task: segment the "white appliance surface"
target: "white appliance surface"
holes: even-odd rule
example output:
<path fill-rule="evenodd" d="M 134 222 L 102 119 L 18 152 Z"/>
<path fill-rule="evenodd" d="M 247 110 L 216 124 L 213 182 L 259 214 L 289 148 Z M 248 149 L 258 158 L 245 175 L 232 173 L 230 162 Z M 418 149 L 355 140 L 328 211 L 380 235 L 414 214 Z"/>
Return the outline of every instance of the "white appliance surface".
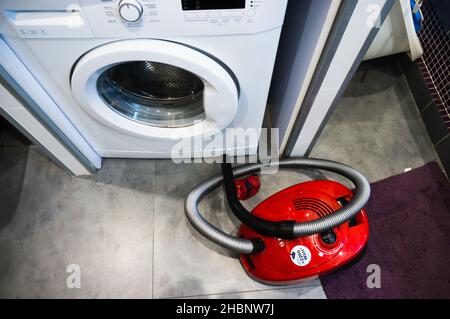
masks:
<path fill-rule="evenodd" d="M 237 136 L 236 148 L 251 154 L 257 151 L 259 129 L 262 125 L 273 68 L 287 0 L 234 0 L 230 1 L 194 0 L 82 0 L 38 1 L 6 0 L 0 2 L 0 32 L 10 46 L 63 112 L 100 156 L 106 157 L 153 158 L 169 158 L 175 144 L 199 135 L 205 146 L 226 128 L 255 129 L 258 133 L 252 138 Z M 129 111 L 136 110 L 138 94 L 133 90 L 132 100 L 120 82 L 132 63 L 148 61 L 147 66 L 151 70 L 169 66 L 169 72 L 178 72 L 179 76 L 193 76 L 202 95 L 196 99 L 193 88 L 191 101 L 184 99 L 181 108 L 192 117 L 180 118 L 165 111 L 165 104 L 156 104 L 165 116 Z M 215 156 L 226 151 L 226 146 L 215 145 Z M 108 100 L 110 96 L 119 96 L 124 101 Z M 202 156 L 193 149 L 188 156 Z M 111 88 L 116 86 L 120 89 L 112 93 Z M 174 120 L 166 120 L 170 114 Z"/>
<path fill-rule="evenodd" d="M 284 153 L 288 141 L 301 111 L 301 107 L 330 33 L 341 4 L 341 0 L 303 0 L 289 3 L 285 24 L 285 29 L 290 31 L 283 34 L 280 43 L 276 69 L 274 75 L 269 100 L 270 113 L 273 126 L 279 128 L 279 136 L 280 154 Z"/>
<path fill-rule="evenodd" d="M 305 156 L 307 153 L 326 118 L 329 111 L 341 90 L 359 55 L 368 39 L 371 32 L 378 27 L 376 23 L 371 23 L 380 20 L 382 10 L 389 1 L 385 0 L 362 0 L 358 1 L 341 40 L 335 52 L 326 75 L 323 81 L 320 85 L 319 91 L 315 99 L 308 116 L 292 150 L 289 155 L 293 157 L 298 157 Z"/>

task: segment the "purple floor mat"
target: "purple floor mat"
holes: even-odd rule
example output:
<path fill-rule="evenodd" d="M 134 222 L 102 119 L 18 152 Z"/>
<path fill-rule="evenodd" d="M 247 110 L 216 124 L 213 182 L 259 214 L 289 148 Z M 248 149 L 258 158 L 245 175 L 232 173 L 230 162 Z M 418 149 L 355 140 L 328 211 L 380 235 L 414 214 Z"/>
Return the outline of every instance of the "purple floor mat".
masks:
<path fill-rule="evenodd" d="M 323 288 L 328 298 L 450 298 L 450 184 L 436 163 L 431 163 L 418 169 L 372 184 L 372 196 L 367 208 L 371 232 L 366 252 L 359 262 L 322 278 Z M 367 267 L 373 264 L 379 265 L 381 270 L 381 288 L 368 289 L 366 282 L 369 275 Z"/>

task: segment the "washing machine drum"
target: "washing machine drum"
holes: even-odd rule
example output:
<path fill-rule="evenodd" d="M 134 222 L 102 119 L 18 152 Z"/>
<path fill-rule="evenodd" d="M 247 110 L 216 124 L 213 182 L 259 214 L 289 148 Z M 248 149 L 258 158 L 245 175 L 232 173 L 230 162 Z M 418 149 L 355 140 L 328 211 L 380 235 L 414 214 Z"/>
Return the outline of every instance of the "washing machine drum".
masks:
<path fill-rule="evenodd" d="M 111 67 L 101 74 L 97 83 L 99 93 L 111 107 L 121 114 L 132 119 L 147 123 L 153 123 L 168 127 L 180 127 L 188 125 L 193 121 L 203 120 L 205 116 L 203 104 L 204 83 L 199 77 L 190 72 L 178 67 L 162 63 L 147 61 L 134 61 Z"/>

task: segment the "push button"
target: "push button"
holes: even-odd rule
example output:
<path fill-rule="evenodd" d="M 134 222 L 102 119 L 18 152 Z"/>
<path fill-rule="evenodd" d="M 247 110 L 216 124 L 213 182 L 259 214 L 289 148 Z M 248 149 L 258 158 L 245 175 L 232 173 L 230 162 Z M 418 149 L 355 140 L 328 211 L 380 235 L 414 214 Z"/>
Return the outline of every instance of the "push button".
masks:
<path fill-rule="evenodd" d="M 320 237 L 321 241 L 327 245 L 332 245 L 336 243 L 337 237 L 337 236 L 335 232 L 331 230 L 332 231 L 327 231 L 320 234 Z"/>

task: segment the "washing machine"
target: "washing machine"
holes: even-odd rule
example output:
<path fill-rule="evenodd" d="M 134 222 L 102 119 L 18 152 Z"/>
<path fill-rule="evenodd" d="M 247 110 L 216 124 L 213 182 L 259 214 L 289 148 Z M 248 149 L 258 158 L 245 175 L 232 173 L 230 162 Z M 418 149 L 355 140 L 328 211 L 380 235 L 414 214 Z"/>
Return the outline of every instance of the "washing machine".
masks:
<path fill-rule="evenodd" d="M 208 155 L 216 156 L 232 151 L 241 154 L 256 154 L 262 124 L 287 0 L 61 0 L 55 1 L 5 0 L 0 2 L 0 32 L 7 43 L 90 145 L 102 157 L 129 158 L 169 158 L 177 154 L 186 157 L 198 157 Z"/>

